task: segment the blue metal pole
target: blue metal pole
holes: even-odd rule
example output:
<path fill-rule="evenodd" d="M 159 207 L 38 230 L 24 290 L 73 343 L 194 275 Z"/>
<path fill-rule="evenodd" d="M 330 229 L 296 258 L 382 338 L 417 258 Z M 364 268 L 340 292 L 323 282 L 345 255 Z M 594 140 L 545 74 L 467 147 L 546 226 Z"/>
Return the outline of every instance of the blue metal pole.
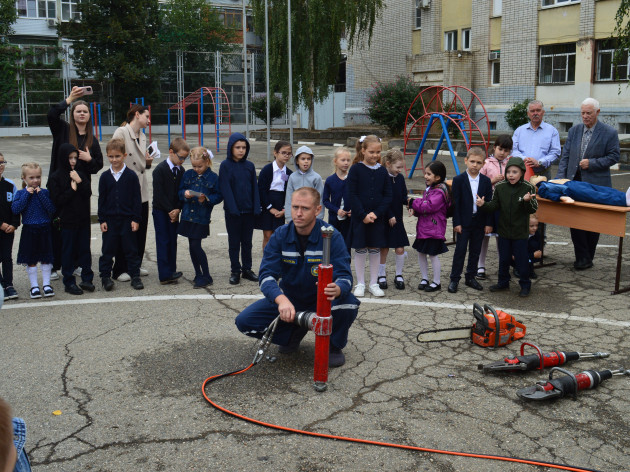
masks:
<path fill-rule="evenodd" d="M 412 178 L 419 159 L 422 152 L 430 130 L 434 120 L 434 116 L 432 114 L 424 133 L 417 153 L 413 163 L 408 178 Z"/>
<path fill-rule="evenodd" d="M 456 159 L 455 153 L 453 149 L 452 144 L 447 132 L 448 127 L 444 121 L 444 119 L 440 114 L 439 118 L 442 124 L 443 130 L 443 134 L 445 137 L 451 156 L 455 171 L 456 171 L 457 175 L 461 174 L 460 173 Z"/>
<path fill-rule="evenodd" d="M 170 109 L 171 108 L 167 109 L 167 128 L 168 144 L 170 149 L 170 140 L 171 142 L 170 135 L 170 128 L 171 124 L 170 115 Z"/>

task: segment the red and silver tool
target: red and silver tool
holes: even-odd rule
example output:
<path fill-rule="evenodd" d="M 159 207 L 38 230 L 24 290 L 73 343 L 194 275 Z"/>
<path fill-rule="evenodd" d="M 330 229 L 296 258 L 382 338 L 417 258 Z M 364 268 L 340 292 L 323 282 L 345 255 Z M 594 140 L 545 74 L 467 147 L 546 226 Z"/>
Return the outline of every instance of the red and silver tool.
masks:
<path fill-rule="evenodd" d="M 322 226 L 323 247 L 322 262 L 318 267 L 318 288 L 316 313 L 303 311 L 296 313 L 294 323 L 308 330 L 312 330 L 316 337 L 315 342 L 314 387 L 316 391 L 321 392 L 327 390 L 328 369 L 330 338 L 332 331 L 331 303 L 323 290 L 332 282 L 333 272 L 333 267 L 330 263 L 331 240 L 334 232 L 333 226 Z"/>
<path fill-rule="evenodd" d="M 525 336 L 526 332 L 526 327 L 512 316 L 500 310 L 495 310 L 492 306 L 486 305 L 482 308 L 480 304 L 474 302 L 473 309 L 473 313 L 474 321 L 472 326 L 437 329 L 420 332 L 417 336 L 417 341 L 421 343 L 453 340 L 468 339 L 473 343 L 483 347 L 495 348 L 503 346 L 521 338 Z"/>
<path fill-rule="evenodd" d="M 478 369 L 483 371 L 483 373 L 492 372 L 521 372 L 552 367 L 559 366 L 571 361 L 596 358 L 600 359 L 609 357 L 610 353 L 602 352 L 586 353 L 574 352 L 554 351 L 547 353 L 543 353 L 539 347 L 533 343 L 524 342 L 521 346 L 520 350 L 521 356 L 516 356 L 512 355 L 505 357 L 503 361 L 498 361 L 487 365 L 479 364 Z M 536 354 L 532 354 L 524 355 L 525 346 L 530 346 L 536 350 Z"/>
<path fill-rule="evenodd" d="M 616 370 L 602 370 L 600 371 L 590 370 L 575 374 L 559 367 L 553 367 L 549 374 L 549 379 L 540 381 L 533 386 L 521 389 L 516 392 L 519 397 L 526 400 L 540 401 L 556 399 L 571 395 L 575 401 L 577 398 L 577 392 L 581 390 L 597 388 L 602 382 L 615 376 L 624 375 L 630 375 L 630 370 L 625 370 L 623 367 Z M 553 374 L 557 371 L 567 375 L 557 378 L 553 378 Z"/>

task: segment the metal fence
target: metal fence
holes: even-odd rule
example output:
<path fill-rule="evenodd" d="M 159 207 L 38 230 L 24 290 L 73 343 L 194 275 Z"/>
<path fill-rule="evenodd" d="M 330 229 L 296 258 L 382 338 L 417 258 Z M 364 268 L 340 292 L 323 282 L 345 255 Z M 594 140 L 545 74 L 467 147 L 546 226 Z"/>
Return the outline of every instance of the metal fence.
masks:
<path fill-rule="evenodd" d="M 61 59 L 51 64 L 41 64 L 33 63 L 23 64 L 16 80 L 16 99 L 6 104 L 0 111 L 0 127 L 22 127 L 47 126 L 46 115 L 51 105 L 57 103 L 69 95 L 71 88 L 76 85 L 91 85 L 95 94 L 88 100 L 101 105 L 100 124 L 115 126 L 122 122 L 122 117 L 115 117 L 111 107 L 114 98 L 112 89 L 104 84 L 91 80 L 77 78 L 68 60 L 68 52 L 65 48 L 61 53 Z M 144 103 L 151 106 L 153 124 L 167 124 L 167 109 L 188 95 L 201 87 L 220 87 L 226 92 L 230 105 L 232 123 L 245 123 L 245 83 L 244 74 L 245 62 L 241 53 L 201 52 L 180 51 L 173 53 L 170 61 L 171 67 L 160 76 L 161 101 L 157 103 Z M 254 94 L 264 92 L 264 54 L 254 51 L 247 53 L 248 94 L 249 100 Z M 190 124 L 197 123 L 196 115 L 187 117 L 186 122 Z M 204 122 L 211 123 L 212 115 L 208 114 L 204 116 Z M 130 102 L 135 102 L 137 97 L 123 97 Z"/>

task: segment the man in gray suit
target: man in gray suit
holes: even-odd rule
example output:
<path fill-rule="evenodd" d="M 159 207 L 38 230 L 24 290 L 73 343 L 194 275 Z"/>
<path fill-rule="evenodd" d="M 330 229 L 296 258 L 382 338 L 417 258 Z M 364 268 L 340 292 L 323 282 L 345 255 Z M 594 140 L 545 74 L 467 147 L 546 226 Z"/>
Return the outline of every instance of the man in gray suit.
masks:
<path fill-rule="evenodd" d="M 608 187 L 612 187 L 610 171 L 610 167 L 617 163 L 620 157 L 620 146 L 617 131 L 608 125 L 597 120 L 600 110 L 599 102 L 592 98 L 586 98 L 581 105 L 581 115 L 583 123 L 571 127 L 560 158 L 558 173 L 556 178 L 564 178 Z M 571 228 L 571 236 L 573 243 L 576 260 L 574 266 L 576 270 L 584 270 L 591 267 L 600 234 Z"/>

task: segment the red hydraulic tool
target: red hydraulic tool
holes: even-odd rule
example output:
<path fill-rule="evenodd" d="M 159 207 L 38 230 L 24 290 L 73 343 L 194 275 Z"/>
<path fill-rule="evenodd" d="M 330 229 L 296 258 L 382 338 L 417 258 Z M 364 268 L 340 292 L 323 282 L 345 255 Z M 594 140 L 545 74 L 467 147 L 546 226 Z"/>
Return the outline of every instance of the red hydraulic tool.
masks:
<path fill-rule="evenodd" d="M 330 255 L 331 241 L 334 231 L 332 226 L 322 226 L 323 247 L 322 262 L 318 267 L 318 288 L 317 309 L 317 313 L 307 312 L 296 312 L 295 323 L 306 329 L 314 331 L 316 337 L 315 344 L 314 385 L 315 391 L 322 392 L 327 389 L 330 336 L 332 330 L 331 303 L 327 298 L 324 291 L 328 284 L 332 283 L 333 271 L 333 267 L 330 263 Z"/>
<path fill-rule="evenodd" d="M 608 369 L 600 371 L 590 370 L 575 374 L 559 367 L 553 367 L 549 374 L 549 380 L 543 380 L 538 382 L 533 386 L 521 389 L 516 392 L 519 397 L 526 400 L 541 401 L 562 398 L 567 395 L 571 395 L 576 401 L 578 390 L 591 389 L 598 387 L 604 381 L 618 375 L 630 375 L 630 370 L 626 370 L 622 368 L 615 370 Z M 556 370 L 567 375 L 554 379 L 553 374 Z"/>
<path fill-rule="evenodd" d="M 538 346 L 528 342 L 524 342 L 521 346 L 521 356 L 515 356 L 511 355 L 504 358 L 504 360 L 484 365 L 479 363 L 478 368 L 484 372 L 521 372 L 558 366 L 571 361 L 590 358 L 607 358 L 611 354 L 604 352 L 585 353 L 573 352 L 554 351 L 544 354 Z M 538 352 L 535 354 L 524 355 L 525 346 L 531 346 Z"/>

